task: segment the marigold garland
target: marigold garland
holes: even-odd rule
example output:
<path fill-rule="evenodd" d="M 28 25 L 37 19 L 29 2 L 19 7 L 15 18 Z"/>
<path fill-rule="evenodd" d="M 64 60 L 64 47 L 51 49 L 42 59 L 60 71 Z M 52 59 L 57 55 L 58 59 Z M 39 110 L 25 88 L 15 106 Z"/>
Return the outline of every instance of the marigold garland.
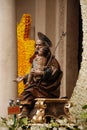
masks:
<path fill-rule="evenodd" d="M 34 52 L 34 48 L 35 42 L 34 40 L 30 40 L 30 36 L 29 32 L 30 34 L 30 29 L 32 20 L 30 15 L 28 14 L 23 14 L 23 15 L 20 22 L 17 26 L 17 31 L 18 47 L 18 76 L 23 76 L 27 74 L 28 73 L 29 73 L 31 66 L 31 62 L 30 64 L 29 59 L 33 56 Z M 18 84 L 18 95 L 19 95 L 23 92 L 24 88 L 24 86 L 23 82 L 22 82 Z"/>

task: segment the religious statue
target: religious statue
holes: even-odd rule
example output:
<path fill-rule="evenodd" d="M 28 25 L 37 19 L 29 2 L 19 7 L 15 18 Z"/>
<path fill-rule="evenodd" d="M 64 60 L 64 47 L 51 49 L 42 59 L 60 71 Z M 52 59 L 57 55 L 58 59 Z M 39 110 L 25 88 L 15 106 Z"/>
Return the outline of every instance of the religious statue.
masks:
<path fill-rule="evenodd" d="M 60 89 L 61 79 L 63 74 L 62 72 L 59 64 L 55 57 L 56 56 L 53 56 L 50 49 L 52 45 L 52 43 L 48 37 L 42 33 L 40 32 L 38 32 L 38 38 L 35 45 L 35 52 L 33 61 L 32 66 L 30 73 L 22 77 L 19 77 L 15 80 L 18 82 L 23 81 L 25 85 L 26 86 L 24 90 L 21 94 L 19 98 L 22 106 L 22 110 L 20 114 L 20 116 L 26 116 L 31 117 L 32 114 L 31 114 L 35 104 L 35 98 L 58 98 L 60 95 Z"/>

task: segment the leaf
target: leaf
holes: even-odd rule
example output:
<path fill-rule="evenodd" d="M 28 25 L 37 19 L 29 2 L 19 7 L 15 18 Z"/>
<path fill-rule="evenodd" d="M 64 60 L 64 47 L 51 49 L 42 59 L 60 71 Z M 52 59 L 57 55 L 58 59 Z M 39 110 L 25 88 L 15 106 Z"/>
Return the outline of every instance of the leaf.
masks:
<path fill-rule="evenodd" d="M 82 113 L 81 116 L 82 119 L 87 119 L 87 113 Z"/>
<path fill-rule="evenodd" d="M 29 124 L 28 123 L 28 118 L 26 116 L 25 118 L 21 118 L 20 121 L 22 123 L 25 125 Z"/>
<path fill-rule="evenodd" d="M 87 109 L 87 105 L 85 105 L 81 108 L 83 109 Z"/>

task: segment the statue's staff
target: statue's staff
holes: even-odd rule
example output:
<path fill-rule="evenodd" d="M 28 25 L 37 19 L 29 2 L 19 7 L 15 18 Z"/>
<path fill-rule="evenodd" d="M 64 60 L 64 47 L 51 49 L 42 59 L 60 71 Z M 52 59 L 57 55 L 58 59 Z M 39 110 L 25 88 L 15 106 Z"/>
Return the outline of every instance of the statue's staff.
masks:
<path fill-rule="evenodd" d="M 55 48 L 53 52 L 54 55 L 55 53 L 55 52 L 59 44 L 62 39 L 62 36 L 63 38 L 66 34 L 66 31 L 65 33 L 63 32 L 59 39 L 59 40 L 56 46 L 55 47 Z M 50 58 L 46 66 L 46 68 L 48 68 L 50 64 L 53 57 L 52 53 L 50 57 Z M 42 76 L 40 80 L 41 81 L 39 81 L 37 86 L 39 87 L 42 80 Z M 50 52 L 51 52 L 51 51 L 50 50 Z"/>
<path fill-rule="evenodd" d="M 62 36 L 63 38 L 66 34 L 66 32 L 63 32 L 59 39 L 59 40 L 54 49 L 53 54 L 55 54 L 55 52 L 59 44 L 62 39 Z M 53 55 L 51 53 L 51 56 L 47 64 L 48 67 L 52 59 Z"/>

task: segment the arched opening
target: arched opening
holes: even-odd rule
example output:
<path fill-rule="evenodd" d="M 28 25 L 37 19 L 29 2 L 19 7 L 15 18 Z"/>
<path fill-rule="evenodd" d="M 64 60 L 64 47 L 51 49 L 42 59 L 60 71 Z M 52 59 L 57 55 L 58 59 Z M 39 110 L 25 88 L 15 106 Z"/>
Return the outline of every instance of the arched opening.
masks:
<path fill-rule="evenodd" d="M 70 98 L 72 95 L 72 93 L 76 84 L 77 81 L 80 68 L 82 51 L 82 27 L 81 14 L 80 1 L 78 0 L 77 1 L 73 0 L 74 1 L 69 0 L 68 2 L 67 0 L 67 32 L 66 47 L 66 73 L 65 71 L 66 75 L 66 96 L 68 96 Z"/>
<path fill-rule="evenodd" d="M 74 87 L 75 87 L 78 76 L 79 70 L 80 70 L 80 66 L 82 59 L 82 26 L 81 13 L 80 4 L 80 0 L 61 0 L 63 1 L 57 0 L 43 0 L 43 4 L 41 0 L 32 0 L 34 1 L 29 0 L 25 2 L 24 0 L 18 0 L 17 3 L 17 20 L 20 21 L 20 19 L 23 13 L 30 13 L 32 17 L 32 27 L 35 28 L 35 36 L 36 38 L 36 34 L 39 30 L 44 32 L 50 36 L 50 40 L 51 38 L 54 45 L 55 47 L 55 43 L 58 42 L 58 38 L 59 34 L 61 34 L 62 31 L 66 31 L 67 33 L 67 35 L 65 39 L 64 38 L 64 43 L 62 44 L 58 47 L 58 51 L 56 54 L 56 56 L 58 59 L 62 68 L 64 74 L 61 89 L 61 96 L 66 96 L 70 98 L 72 94 Z M 51 10 L 50 12 L 50 6 L 54 8 L 54 10 Z M 50 20 L 51 22 L 52 27 L 50 25 Z M 42 11 L 38 10 L 38 5 L 40 10 Z M 49 19 L 47 15 L 47 13 L 49 15 Z M 42 23 L 41 21 L 42 19 Z M 49 28 L 51 27 L 51 29 Z M 56 34 L 57 36 L 55 36 Z M 53 18 L 55 19 L 52 19 Z"/>

